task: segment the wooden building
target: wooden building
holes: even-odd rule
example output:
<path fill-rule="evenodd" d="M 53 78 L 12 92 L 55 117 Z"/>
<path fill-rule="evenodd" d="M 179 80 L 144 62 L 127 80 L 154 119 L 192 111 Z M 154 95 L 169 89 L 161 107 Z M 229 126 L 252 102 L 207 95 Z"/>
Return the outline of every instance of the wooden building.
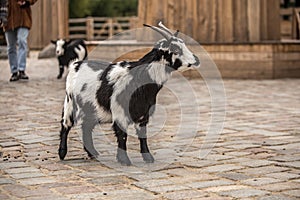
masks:
<path fill-rule="evenodd" d="M 202 43 L 235 43 L 258 42 L 272 40 L 280 40 L 280 17 L 279 13 L 280 9 L 280 1 L 276 0 L 162 0 L 139 0 L 138 14 L 140 25 L 143 23 L 152 24 L 156 24 L 160 21 L 163 21 L 166 26 L 174 30 L 179 30 L 189 36 Z"/>
<path fill-rule="evenodd" d="M 68 12 L 69 6 L 69 0 L 39 0 L 32 8 L 33 23 L 32 28 L 30 32 L 29 39 L 29 45 L 31 49 L 40 49 L 44 47 L 49 43 L 51 39 L 64 38 L 68 37 L 68 20 L 69 16 Z"/>
<path fill-rule="evenodd" d="M 150 0 L 139 0 L 138 14 L 140 26 L 144 23 L 149 24 L 156 24 L 162 20 L 166 26 L 174 30 L 178 30 L 198 41 L 211 56 L 224 78 L 271 78 L 300 77 L 300 44 L 299 40 L 281 41 L 280 16 L 280 0 Z M 204 60 L 204 65 L 208 61 Z"/>

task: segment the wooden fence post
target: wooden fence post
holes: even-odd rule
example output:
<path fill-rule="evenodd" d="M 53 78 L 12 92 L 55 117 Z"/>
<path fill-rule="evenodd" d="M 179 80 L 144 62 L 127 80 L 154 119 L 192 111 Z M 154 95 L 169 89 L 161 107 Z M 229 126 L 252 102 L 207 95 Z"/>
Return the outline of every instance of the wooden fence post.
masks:
<path fill-rule="evenodd" d="M 108 36 L 110 39 L 113 35 L 113 19 L 111 18 L 109 18 L 107 22 L 109 30 L 107 31 L 109 31 L 108 33 L 109 35 Z"/>
<path fill-rule="evenodd" d="M 87 17 L 86 20 L 86 39 L 89 40 L 93 40 L 94 38 L 94 19 L 91 17 Z"/>
<path fill-rule="evenodd" d="M 295 8 L 293 11 L 292 26 L 292 39 L 299 39 L 300 37 L 300 9 Z"/>

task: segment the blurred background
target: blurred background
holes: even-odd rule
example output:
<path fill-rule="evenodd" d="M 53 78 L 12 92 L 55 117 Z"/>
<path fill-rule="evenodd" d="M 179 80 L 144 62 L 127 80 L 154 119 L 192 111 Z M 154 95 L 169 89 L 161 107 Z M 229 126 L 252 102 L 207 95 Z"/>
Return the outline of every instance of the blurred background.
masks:
<path fill-rule="evenodd" d="M 33 15 L 33 25 L 29 38 L 30 50 L 42 50 L 49 44 L 50 40 L 59 38 L 72 39 L 80 38 L 86 40 L 91 50 L 102 41 L 124 31 L 139 28 L 145 23 L 154 25 L 161 21 L 168 27 L 174 30 L 178 30 L 191 37 L 202 45 L 208 51 L 219 68 L 224 78 L 273 78 L 300 77 L 300 38 L 299 34 L 300 20 L 300 0 L 163 0 L 62 0 L 40 0 L 32 7 Z M 145 42 L 143 35 L 135 41 L 141 44 Z M 0 43 L 5 46 L 5 40 L 1 32 Z M 111 48 L 106 43 L 103 48 Z M 126 47 L 124 40 L 121 44 Z"/>

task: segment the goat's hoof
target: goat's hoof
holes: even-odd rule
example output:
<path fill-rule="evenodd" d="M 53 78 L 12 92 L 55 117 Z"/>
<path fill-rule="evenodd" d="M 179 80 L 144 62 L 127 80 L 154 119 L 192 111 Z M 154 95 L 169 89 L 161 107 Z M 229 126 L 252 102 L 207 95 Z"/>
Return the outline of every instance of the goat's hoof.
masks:
<path fill-rule="evenodd" d="M 97 155 L 89 154 L 88 152 L 88 157 L 92 160 L 94 160 L 98 158 L 98 153 Z"/>
<path fill-rule="evenodd" d="M 132 165 L 132 164 L 126 152 L 126 151 L 123 150 L 119 151 L 118 149 L 117 157 L 117 161 L 122 165 L 128 166 Z"/>
<path fill-rule="evenodd" d="M 147 163 L 153 163 L 154 161 L 154 157 L 150 154 L 152 153 L 142 153 L 143 160 Z"/>
<path fill-rule="evenodd" d="M 84 149 L 87 153 L 89 158 L 92 159 L 96 159 L 99 155 L 99 153 L 95 150 L 93 150 L 89 151 L 85 146 Z"/>
<path fill-rule="evenodd" d="M 131 161 L 127 158 L 128 159 L 124 158 L 117 158 L 117 160 L 121 165 L 128 166 L 132 165 Z"/>
<path fill-rule="evenodd" d="M 57 78 L 57 79 L 61 79 L 62 77 L 62 75 L 58 75 Z"/>
<path fill-rule="evenodd" d="M 67 153 L 67 149 L 59 149 L 59 152 L 58 152 L 60 160 L 64 160 L 65 157 Z"/>

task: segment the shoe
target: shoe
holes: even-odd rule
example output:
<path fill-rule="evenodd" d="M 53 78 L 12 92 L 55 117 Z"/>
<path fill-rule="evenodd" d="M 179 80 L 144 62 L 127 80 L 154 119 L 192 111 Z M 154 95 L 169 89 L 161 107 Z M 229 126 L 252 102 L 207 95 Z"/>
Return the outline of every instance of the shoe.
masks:
<path fill-rule="evenodd" d="M 26 80 L 30 79 L 29 78 L 25 73 L 24 71 L 19 71 L 19 79 Z"/>
<path fill-rule="evenodd" d="M 12 82 L 20 80 L 19 79 L 18 73 L 16 72 L 14 73 L 13 73 L 9 81 Z"/>

